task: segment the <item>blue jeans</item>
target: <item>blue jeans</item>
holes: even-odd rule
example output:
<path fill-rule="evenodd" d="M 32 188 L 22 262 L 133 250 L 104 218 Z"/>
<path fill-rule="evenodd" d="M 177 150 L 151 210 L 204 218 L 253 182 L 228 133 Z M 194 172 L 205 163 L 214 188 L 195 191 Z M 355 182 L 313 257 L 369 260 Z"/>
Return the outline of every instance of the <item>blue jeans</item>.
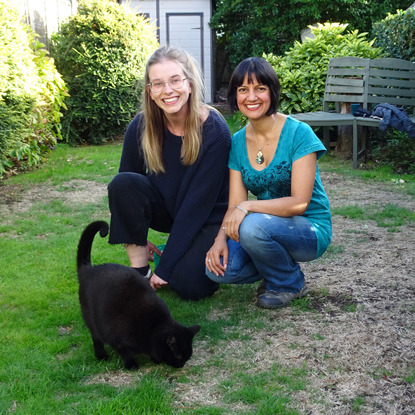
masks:
<path fill-rule="evenodd" d="M 224 276 L 217 276 L 206 269 L 207 276 L 213 281 L 224 284 L 235 284 L 252 283 L 264 279 L 267 291 L 288 292 L 298 293 L 304 286 L 304 275 L 298 262 L 306 262 L 315 259 L 317 252 L 317 240 L 313 226 L 304 216 L 282 217 L 259 213 L 251 213 L 243 221 L 239 229 L 240 241 L 236 242 L 230 239 L 228 241 L 229 256 L 227 269 Z"/>

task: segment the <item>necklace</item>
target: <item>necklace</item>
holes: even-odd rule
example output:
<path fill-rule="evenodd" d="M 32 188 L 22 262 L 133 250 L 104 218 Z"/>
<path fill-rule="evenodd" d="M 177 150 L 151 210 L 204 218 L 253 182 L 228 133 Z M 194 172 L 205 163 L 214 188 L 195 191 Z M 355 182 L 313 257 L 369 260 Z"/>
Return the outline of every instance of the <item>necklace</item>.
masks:
<path fill-rule="evenodd" d="M 250 124 L 253 134 L 256 143 L 257 149 L 258 147 L 258 152 L 255 159 L 256 163 L 260 165 L 264 163 L 264 157 L 262 152 L 262 148 L 268 143 L 268 139 L 267 139 L 262 147 L 259 147 L 255 131 L 252 125 L 253 124 Z M 276 123 L 276 120 L 274 120 L 274 123 L 272 129 L 271 127 L 271 131 L 272 131 Z"/>
<path fill-rule="evenodd" d="M 184 134 L 182 135 L 177 134 L 171 122 L 168 122 L 168 124 L 169 124 L 174 135 L 181 137 L 182 141 L 184 138 Z"/>

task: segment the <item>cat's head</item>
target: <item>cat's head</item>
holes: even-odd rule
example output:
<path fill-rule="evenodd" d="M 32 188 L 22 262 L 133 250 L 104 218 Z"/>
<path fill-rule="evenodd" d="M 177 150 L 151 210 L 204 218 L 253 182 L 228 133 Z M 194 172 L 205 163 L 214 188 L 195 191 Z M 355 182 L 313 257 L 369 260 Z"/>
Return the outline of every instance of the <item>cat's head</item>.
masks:
<path fill-rule="evenodd" d="M 160 363 L 165 363 L 176 368 L 181 368 L 191 358 L 193 350 L 192 345 L 194 336 L 199 332 L 201 327 L 198 325 L 187 327 L 179 325 L 172 328 L 167 329 L 163 331 L 152 351 L 152 357 L 155 362 Z"/>

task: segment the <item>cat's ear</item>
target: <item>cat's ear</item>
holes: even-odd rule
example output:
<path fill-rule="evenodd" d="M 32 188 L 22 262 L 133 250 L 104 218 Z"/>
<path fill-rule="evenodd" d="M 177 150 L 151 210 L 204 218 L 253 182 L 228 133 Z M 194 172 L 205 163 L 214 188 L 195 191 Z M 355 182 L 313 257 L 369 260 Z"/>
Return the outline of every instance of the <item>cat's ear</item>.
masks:
<path fill-rule="evenodd" d="M 194 336 L 200 331 L 201 327 L 200 325 L 195 325 L 188 327 L 188 329 L 191 333 Z"/>

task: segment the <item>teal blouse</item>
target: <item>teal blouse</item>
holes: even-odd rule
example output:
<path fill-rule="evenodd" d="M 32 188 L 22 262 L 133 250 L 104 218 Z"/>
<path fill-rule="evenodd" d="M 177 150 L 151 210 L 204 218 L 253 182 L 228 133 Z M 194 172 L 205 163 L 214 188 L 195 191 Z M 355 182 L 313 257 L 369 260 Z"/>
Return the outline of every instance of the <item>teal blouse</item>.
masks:
<path fill-rule="evenodd" d="M 309 126 L 288 116 L 281 132 L 276 152 L 270 164 L 263 170 L 259 171 L 253 168 L 248 158 L 246 143 L 246 127 L 234 134 L 232 138 L 231 150 L 228 165 L 230 169 L 241 172 L 243 182 L 246 189 L 256 196 L 258 200 L 263 200 L 279 198 L 290 196 L 291 192 L 291 179 L 292 163 L 298 159 L 316 151 L 318 159 L 326 153 L 325 147 Z M 332 228 L 329 201 L 321 181 L 317 165 L 314 187 L 310 203 L 303 216 L 313 225 L 317 238 L 317 258 L 323 254 L 329 245 L 332 237 Z"/>

